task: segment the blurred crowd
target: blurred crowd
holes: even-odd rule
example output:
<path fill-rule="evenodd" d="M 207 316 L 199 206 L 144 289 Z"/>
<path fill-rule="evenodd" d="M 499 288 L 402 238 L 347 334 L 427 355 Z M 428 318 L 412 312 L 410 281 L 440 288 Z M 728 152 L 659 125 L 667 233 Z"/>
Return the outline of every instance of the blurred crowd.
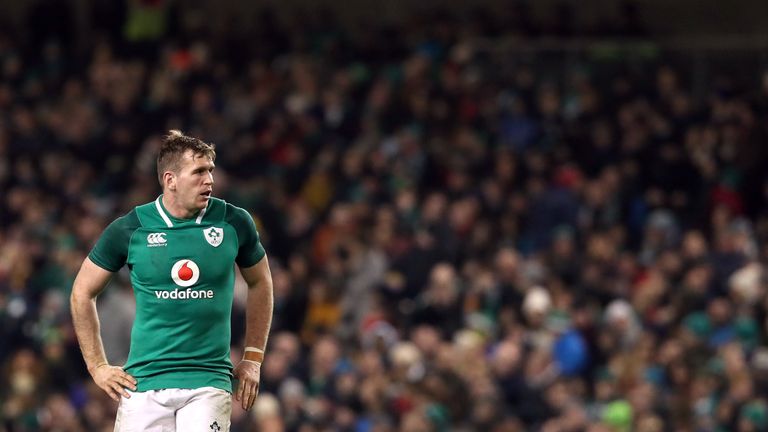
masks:
<path fill-rule="evenodd" d="M 310 26 L 302 33 L 265 18 L 250 39 L 210 41 L 196 34 L 150 42 L 108 35 L 80 54 L 55 40 L 24 41 L 11 35 L 0 35 L 0 327 L 0 431 L 111 431 L 116 405 L 89 380 L 70 323 L 68 299 L 74 275 L 103 228 L 117 216 L 159 195 L 153 159 L 162 134 L 173 128 L 216 144 L 215 194 L 252 212 L 273 265 L 275 312 L 258 401 L 251 413 L 235 407 L 232 431 L 318 432 L 517 431 L 567 432 L 768 431 L 768 283 L 768 74 L 754 70 L 754 85 L 718 78 L 703 97 L 690 94 L 690 76 L 671 66 L 619 70 L 598 78 L 602 66 L 585 61 L 578 70 L 542 71 L 503 55 L 488 55 L 471 43 L 484 30 L 483 20 L 452 21 L 434 17 L 399 32 L 372 30 L 353 40 L 332 27 Z M 125 362 L 134 307 L 128 274 L 120 272 L 98 301 L 109 361 Z M 244 288 L 239 282 L 233 316 L 233 360 L 240 358 L 244 328 Z"/>

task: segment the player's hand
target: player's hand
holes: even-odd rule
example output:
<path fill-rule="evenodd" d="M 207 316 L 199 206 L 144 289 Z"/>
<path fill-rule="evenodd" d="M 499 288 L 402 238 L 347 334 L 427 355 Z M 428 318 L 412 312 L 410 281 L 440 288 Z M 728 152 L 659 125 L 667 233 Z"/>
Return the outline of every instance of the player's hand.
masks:
<path fill-rule="evenodd" d="M 234 369 L 233 374 L 239 381 L 238 389 L 235 395 L 237 401 L 240 401 L 244 410 L 249 410 L 253 405 L 259 392 L 260 374 L 260 364 L 250 361 L 241 361 Z"/>
<path fill-rule="evenodd" d="M 114 401 L 119 401 L 120 396 L 131 398 L 125 388 L 135 391 L 137 382 L 135 378 L 123 371 L 122 367 L 114 366 L 103 364 L 92 370 L 91 374 L 96 384 L 110 396 Z"/>

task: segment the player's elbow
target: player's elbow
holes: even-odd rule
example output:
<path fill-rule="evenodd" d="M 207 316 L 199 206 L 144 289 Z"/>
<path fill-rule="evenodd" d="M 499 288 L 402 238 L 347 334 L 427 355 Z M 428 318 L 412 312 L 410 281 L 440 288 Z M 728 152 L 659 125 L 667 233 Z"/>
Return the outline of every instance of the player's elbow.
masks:
<path fill-rule="evenodd" d="M 265 291 L 272 292 L 273 288 L 271 278 L 262 277 L 251 281 L 247 284 L 248 289 L 250 290 Z"/>
<path fill-rule="evenodd" d="M 73 286 L 70 296 L 70 307 L 73 312 L 76 310 L 78 305 L 85 303 L 87 303 L 90 299 L 85 292 L 85 291 L 79 284 L 75 283 Z"/>
<path fill-rule="evenodd" d="M 88 286 L 81 281 L 77 277 L 73 285 L 70 297 L 70 305 L 73 309 L 78 305 L 85 304 L 89 302 L 94 301 L 96 296 L 94 290 L 88 288 Z"/>

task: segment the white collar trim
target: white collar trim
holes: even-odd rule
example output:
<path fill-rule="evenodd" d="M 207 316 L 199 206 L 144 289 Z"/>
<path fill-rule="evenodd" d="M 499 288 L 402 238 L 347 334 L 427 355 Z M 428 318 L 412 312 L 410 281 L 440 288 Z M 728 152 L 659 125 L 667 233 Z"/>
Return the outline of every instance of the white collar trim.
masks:
<path fill-rule="evenodd" d="M 155 204 L 156 207 L 158 212 L 168 227 L 173 227 L 173 223 L 172 222 L 168 216 L 164 211 L 160 203 L 160 202 L 162 195 L 156 199 Z"/>
<path fill-rule="evenodd" d="M 196 222 L 197 224 L 201 224 L 203 218 L 206 212 L 207 208 L 207 206 L 201 210 L 197 218 L 196 217 Z M 210 206 L 210 203 L 209 204 Z"/>
<path fill-rule="evenodd" d="M 173 223 L 163 209 L 160 200 L 162 195 L 156 199 L 155 204 L 158 212 L 168 227 L 173 227 Z M 201 210 L 195 221 L 197 224 L 201 224 L 205 214 L 208 206 L 207 206 Z"/>

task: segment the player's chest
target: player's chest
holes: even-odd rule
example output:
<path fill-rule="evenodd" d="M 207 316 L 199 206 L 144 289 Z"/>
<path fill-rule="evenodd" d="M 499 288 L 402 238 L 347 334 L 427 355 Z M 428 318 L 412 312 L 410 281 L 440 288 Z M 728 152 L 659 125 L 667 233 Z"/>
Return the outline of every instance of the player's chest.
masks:
<path fill-rule="evenodd" d="M 228 224 L 199 227 L 199 226 L 159 230 L 142 229 L 133 235 L 129 251 L 128 262 L 135 274 L 145 280 L 153 279 L 160 275 L 168 274 L 182 279 L 190 275 L 204 274 L 216 277 L 225 275 L 232 271 L 238 247 L 238 240 L 235 232 Z"/>

